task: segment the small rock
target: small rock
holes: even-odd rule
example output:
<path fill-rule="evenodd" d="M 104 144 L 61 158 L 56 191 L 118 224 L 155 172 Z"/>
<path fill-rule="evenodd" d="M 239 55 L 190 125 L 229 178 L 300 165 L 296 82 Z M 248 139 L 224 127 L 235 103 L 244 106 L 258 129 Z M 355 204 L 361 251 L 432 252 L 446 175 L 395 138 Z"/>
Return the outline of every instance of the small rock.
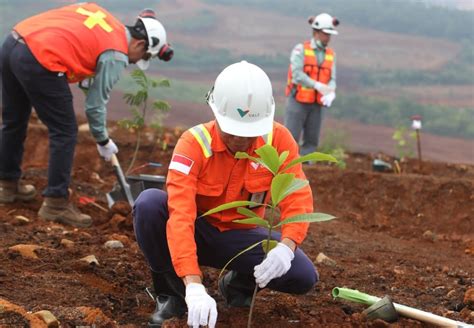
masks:
<path fill-rule="evenodd" d="M 471 311 L 468 307 L 464 307 L 459 313 L 460 316 L 463 320 L 468 322 L 474 319 L 474 311 Z"/>
<path fill-rule="evenodd" d="M 19 252 L 21 256 L 25 258 L 38 259 L 38 257 L 35 251 L 42 248 L 41 246 L 29 244 L 19 244 L 8 248 L 13 251 Z"/>
<path fill-rule="evenodd" d="M 117 214 L 115 213 L 122 215 L 122 216 L 126 216 L 130 213 L 132 209 L 129 203 L 124 201 L 118 201 L 116 202 L 115 202 L 111 209 L 112 213 Z"/>
<path fill-rule="evenodd" d="M 104 183 L 104 181 L 97 172 L 92 172 L 91 175 L 91 179 L 95 181 L 100 183 Z"/>
<path fill-rule="evenodd" d="M 466 253 L 464 254 L 473 255 L 474 255 L 474 244 L 466 248 L 464 252 Z"/>
<path fill-rule="evenodd" d="M 90 255 L 80 259 L 81 261 L 85 261 L 86 262 L 90 265 L 95 265 L 99 266 L 99 263 L 96 257 L 94 256 L 96 255 Z"/>
<path fill-rule="evenodd" d="M 449 298 L 452 298 L 456 292 L 456 290 L 452 290 L 448 292 L 446 296 Z"/>
<path fill-rule="evenodd" d="M 86 238 L 86 239 L 90 239 L 92 236 L 92 235 L 84 231 L 81 231 L 80 236 Z"/>
<path fill-rule="evenodd" d="M 29 221 L 31 220 L 26 217 L 21 215 L 17 215 L 16 217 L 15 215 L 15 219 L 19 221 L 21 221 L 25 223 L 31 222 Z"/>
<path fill-rule="evenodd" d="M 438 238 L 436 234 L 429 230 L 428 230 L 423 233 L 423 238 L 426 240 L 433 242 L 437 240 Z"/>
<path fill-rule="evenodd" d="M 110 240 L 117 240 L 122 242 L 122 244 L 127 245 L 131 242 L 130 241 L 129 238 L 125 235 L 114 233 L 108 236 L 109 241 Z"/>
<path fill-rule="evenodd" d="M 467 290 L 464 296 L 464 304 L 465 304 L 471 307 L 472 306 L 474 305 L 474 288 L 471 288 Z"/>
<path fill-rule="evenodd" d="M 393 270 L 395 274 L 400 275 L 406 274 L 405 273 L 405 271 L 399 267 L 395 267 Z"/>
<path fill-rule="evenodd" d="M 443 316 L 445 317 L 449 317 L 451 315 L 455 313 L 456 312 L 451 310 L 447 310 L 443 312 Z"/>
<path fill-rule="evenodd" d="M 33 314 L 38 317 L 45 322 L 48 328 L 55 328 L 59 327 L 59 322 L 55 316 L 49 311 L 45 310 L 40 311 L 36 312 Z"/>
<path fill-rule="evenodd" d="M 328 257 L 323 253 L 322 252 L 318 254 L 316 259 L 316 263 L 321 264 L 321 263 L 330 266 L 336 266 L 337 262 L 334 260 Z"/>
<path fill-rule="evenodd" d="M 114 249 L 122 248 L 124 247 L 123 243 L 117 240 L 110 240 L 106 242 L 105 241 L 104 246 L 105 248 Z"/>
<path fill-rule="evenodd" d="M 74 247 L 74 244 L 76 244 L 72 241 L 67 239 L 62 239 L 60 242 L 60 244 L 66 248 L 70 248 Z"/>

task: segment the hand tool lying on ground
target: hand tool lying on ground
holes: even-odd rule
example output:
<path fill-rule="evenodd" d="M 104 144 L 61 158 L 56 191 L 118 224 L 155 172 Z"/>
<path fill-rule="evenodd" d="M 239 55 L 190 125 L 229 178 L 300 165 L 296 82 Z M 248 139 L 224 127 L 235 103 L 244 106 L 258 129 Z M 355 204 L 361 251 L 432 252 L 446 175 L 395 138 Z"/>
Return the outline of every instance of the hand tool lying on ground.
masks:
<path fill-rule="evenodd" d="M 466 323 L 457 321 L 447 318 L 413 308 L 408 306 L 395 303 L 392 303 L 394 308 L 400 315 L 417 320 L 443 327 L 474 328 L 474 326 Z M 340 298 L 351 301 L 368 305 L 372 305 L 382 300 L 386 303 L 388 300 L 366 294 L 352 289 L 335 287 L 332 291 L 333 298 Z M 388 307 L 384 304 L 378 303 L 382 306 L 380 308 L 381 314 L 387 311 L 391 307 Z M 372 317 L 378 313 L 372 314 Z"/>

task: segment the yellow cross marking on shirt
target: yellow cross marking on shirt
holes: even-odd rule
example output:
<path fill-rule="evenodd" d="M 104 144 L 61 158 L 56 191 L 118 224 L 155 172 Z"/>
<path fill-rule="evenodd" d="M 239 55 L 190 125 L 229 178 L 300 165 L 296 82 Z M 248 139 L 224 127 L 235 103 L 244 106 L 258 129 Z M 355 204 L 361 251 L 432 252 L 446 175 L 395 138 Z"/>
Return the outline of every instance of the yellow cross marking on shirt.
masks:
<path fill-rule="evenodd" d="M 113 28 L 103 19 L 108 16 L 106 16 L 106 14 L 99 10 L 98 11 L 94 13 L 87 10 L 81 7 L 76 10 L 76 12 L 82 15 L 89 16 L 84 22 L 85 26 L 91 29 L 96 25 L 98 25 L 102 28 L 107 32 L 112 32 Z"/>

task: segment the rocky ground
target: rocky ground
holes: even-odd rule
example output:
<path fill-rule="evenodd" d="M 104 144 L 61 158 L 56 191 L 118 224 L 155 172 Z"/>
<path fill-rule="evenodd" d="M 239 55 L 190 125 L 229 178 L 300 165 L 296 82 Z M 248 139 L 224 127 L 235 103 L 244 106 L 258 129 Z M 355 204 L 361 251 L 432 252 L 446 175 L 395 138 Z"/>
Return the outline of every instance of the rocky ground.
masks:
<path fill-rule="evenodd" d="M 321 282 L 305 296 L 293 296 L 264 290 L 258 296 L 254 317 L 254 327 L 432 327 L 427 324 L 404 317 L 391 325 L 380 320 L 368 321 L 361 314 L 365 306 L 332 298 L 331 291 L 334 287 L 348 287 L 381 297 L 389 294 L 395 302 L 474 325 L 474 166 L 425 161 L 420 168 L 416 159 L 400 163 L 401 174 L 390 172 L 373 172 L 371 164 L 376 155 L 393 164 L 393 158 L 379 154 L 347 154 L 345 169 L 321 165 L 304 167 L 314 192 L 316 210 L 336 215 L 339 219 L 319 224 L 312 224 L 307 238 L 302 247 L 313 260 L 320 273 Z M 17 203 L 0 206 L 0 327 L 44 327 L 49 320 L 51 328 L 59 322 L 62 327 L 88 326 L 105 327 L 132 327 L 146 325 L 147 317 L 155 306 L 144 290 L 151 282 L 145 261 L 135 241 L 129 205 L 121 202 L 108 211 L 104 193 L 110 190 L 115 180 L 112 168 L 99 158 L 93 141 L 87 132 L 80 132 L 71 187 L 81 210 L 93 216 L 94 222 L 92 228 L 78 229 L 43 221 L 36 214 L 41 204 L 41 195 L 30 203 Z M 28 134 L 24 165 L 25 180 L 41 190 L 46 184 L 47 150 L 47 132 L 41 125 L 32 123 Z M 168 146 L 166 150 L 146 135 L 138 159 L 137 166 L 150 161 L 162 163 L 164 168 L 143 167 L 135 173 L 165 174 L 175 140 L 181 132 L 168 130 Z M 227 308 L 217 290 L 217 270 L 205 269 L 205 281 L 210 293 L 218 302 L 218 327 L 246 327 L 248 310 Z M 133 154 L 134 140 L 129 131 L 114 129 L 111 133 L 120 148 L 119 158 L 125 168 Z M 187 327 L 184 319 L 167 322 L 166 327 Z M 95 201 L 88 203 L 84 196 Z"/>

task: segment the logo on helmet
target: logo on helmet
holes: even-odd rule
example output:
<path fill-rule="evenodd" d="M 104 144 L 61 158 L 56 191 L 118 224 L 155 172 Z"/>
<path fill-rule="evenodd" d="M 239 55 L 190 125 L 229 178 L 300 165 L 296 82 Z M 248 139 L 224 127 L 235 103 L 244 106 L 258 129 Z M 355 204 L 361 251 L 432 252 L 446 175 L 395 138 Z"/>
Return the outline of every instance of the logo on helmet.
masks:
<path fill-rule="evenodd" d="M 250 110 L 245 110 L 245 111 L 240 108 L 237 108 L 237 110 L 241 118 L 242 118 L 250 112 Z"/>

